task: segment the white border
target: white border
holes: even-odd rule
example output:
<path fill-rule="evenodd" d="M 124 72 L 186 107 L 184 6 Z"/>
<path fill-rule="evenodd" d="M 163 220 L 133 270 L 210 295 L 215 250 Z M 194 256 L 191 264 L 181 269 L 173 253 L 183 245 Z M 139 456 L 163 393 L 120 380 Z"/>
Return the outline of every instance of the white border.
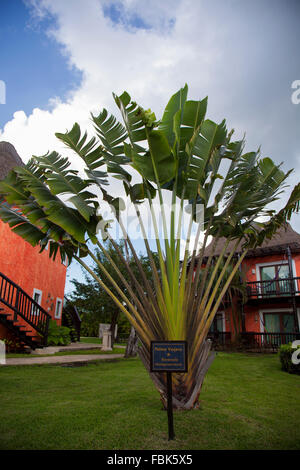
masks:
<path fill-rule="evenodd" d="M 40 295 L 39 300 L 37 303 L 41 306 L 42 296 L 42 291 L 36 288 L 34 288 L 33 291 L 33 297 L 32 295 L 33 300 L 35 300 L 34 297 L 37 292 Z M 39 315 L 36 313 L 34 313 L 34 307 L 32 306 L 31 314 L 34 315 Z"/>

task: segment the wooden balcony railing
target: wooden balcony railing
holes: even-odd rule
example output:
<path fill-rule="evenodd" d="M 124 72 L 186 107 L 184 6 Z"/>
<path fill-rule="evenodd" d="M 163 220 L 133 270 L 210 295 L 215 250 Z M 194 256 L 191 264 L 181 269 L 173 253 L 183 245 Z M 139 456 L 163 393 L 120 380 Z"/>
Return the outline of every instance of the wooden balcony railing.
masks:
<path fill-rule="evenodd" d="M 215 349 L 222 349 L 227 347 L 231 342 L 231 332 L 221 332 L 215 331 L 217 332 L 209 332 L 206 339 L 210 339 L 212 342 L 212 348 Z"/>
<path fill-rule="evenodd" d="M 240 334 L 240 336 L 242 345 L 246 348 L 262 350 L 263 349 L 272 349 L 275 351 L 283 344 L 287 344 L 296 340 L 300 340 L 300 333 L 284 333 L 274 332 L 270 333 L 264 332 L 265 333 L 253 332 L 244 332 Z"/>
<path fill-rule="evenodd" d="M 288 297 L 296 295 L 300 295 L 300 277 L 292 277 L 294 278 L 279 279 L 268 281 L 247 282 L 247 295 L 249 299 L 260 299 L 274 297 Z"/>
<path fill-rule="evenodd" d="M 268 351 L 276 352 L 282 344 L 287 344 L 300 339 L 300 333 L 295 332 L 291 333 L 269 332 L 271 333 L 263 332 L 265 333 L 255 332 L 241 332 L 237 339 L 234 347 L 238 347 L 238 350 L 265 351 L 270 350 Z M 231 332 L 209 332 L 207 338 L 212 341 L 212 349 L 218 350 L 225 350 L 231 347 Z"/>

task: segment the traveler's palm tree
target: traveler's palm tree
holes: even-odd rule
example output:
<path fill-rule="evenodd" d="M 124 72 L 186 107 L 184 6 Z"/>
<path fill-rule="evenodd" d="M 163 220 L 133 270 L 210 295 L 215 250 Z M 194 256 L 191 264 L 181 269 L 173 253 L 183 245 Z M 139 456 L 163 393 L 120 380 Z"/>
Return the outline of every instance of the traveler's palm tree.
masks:
<path fill-rule="evenodd" d="M 271 237 L 299 207 L 300 184 L 294 188 L 285 207 L 276 213 L 266 207 L 280 196 L 289 172 L 285 173 L 269 158 L 261 158 L 260 152 L 243 153 L 244 140 L 234 141 L 223 120 L 219 125 L 206 118 L 207 98 L 200 101 L 187 100 L 187 85 L 172 96 L 166 107 L 161 120 L 157 122 L 153 112 L 144 110 L 135 103 L 126 92 L 114 98 L 122 116 L 123 124 L 104 109 L 98 116 L 91 116 L 97 136 L 89 139 L 76 123 L 70 132 L 55 135 L 82 159 L 86 175 L 85 179 L 70 167 L 70 162 L 55 152 L 39 157 L 33 157 L 25 167 L 14 169 L 0 185 L 3 200 L 0 216 L 17 233 L 33 245 L 41 244 L 43 250 L 49 241 L 51 257 L 60 252 L 62 258 L 75 259 L 91 274 L 125 314 L 136 330 L 140 340 L 140 357 L 149 371 L 151 340 L 188 340 L 188 373 L 173 375 L 173 407 L 189 409 L 196 406 L 204 376 L 213 358 L 206 335 L 228 287 L 236 274 L 248 248 L 261 244 L 266 237 Z M 108 175 L 120 180 L 133 204 L 144 236 L 145 247 L 152 266 L 153 278 L 151 283 L 146 277 L 131 239 L 127 236 L 126 243 L 137 265 L 139 276 L 135 275 L 121 252 L 118 260 L 129 270 L 130 282 L 126 280 L 117 264 L 112 260 L 103 243 L 102 237 L 108 237 L 118 251 L 118 246 L 110 233 L 109 222 L 102 218 L 103 201 L 109 203 L 115 208 L 115 220 L 126 237 L 119 197 L 109 194 Z M 159 269 L 154 262 L 140 209 L 142 203 L 147 204 L 151 212 L 159 261 Z M 227 240 L 216 262 L 212 264 L 213 254 L 203 263 L 204 250 L 212 235 L 215 244 L 222 236 Z M 180 259 L 182 212 L 188 202 L 190 215 L 185 242 L 184 257 Z M 111 276 L 90 249 L 91 243 L 97 245 L 111 262 L 115 275 Z M 166 405 L 166 380 L 163 373 L 150 374 Z M 233 239 L 236 247 L 242 241 L 244 247 L 238 260 L 233 257 L 235 248 L 224 256 L 228 245 Z M 157 216 L 154 204 L 157 196 L 163 225 L 163 237 L 159 236 Z M 100 268 L 102 276 L 96 275 L 84 259 L 89 254 Z M 164 202 L 166 193 L 170 193 L 173 204 L 169 214 L 165 211 Z M 259 216 L 267 216 L 268 220 L 258 229 L 254 221 Z M 203 224 L 198 222 L 199 203 L 204 211 Z M 99 200 L 93 190 L 95 185 L 101 190 L 103 200 Z M 191 247 L 192 230 L 196 225 L 195 241 Z M 132 183 L 132 171 L 140 178 L 138 182 Z M 200 253 L 198 249 L 201 232 L 203 236 Z M 229 276 L 227 272 L 229 264 L 232 268 Z M 175 203 L 182 209 L 176 212 Z M 100 225 L 102 238 L 97 234 Z"/>

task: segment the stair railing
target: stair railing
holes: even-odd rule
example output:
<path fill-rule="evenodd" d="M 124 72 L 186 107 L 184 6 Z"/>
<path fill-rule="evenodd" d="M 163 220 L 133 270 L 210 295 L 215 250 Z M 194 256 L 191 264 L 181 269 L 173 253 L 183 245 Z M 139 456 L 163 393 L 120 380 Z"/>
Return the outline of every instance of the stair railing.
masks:
<path fill-rule="evenodd" d="M 28 324 L 34 328 L 39 334 L 43 336 L 43 344 L 47 344 L 48 331 L 51 315 L 47 312 L 31 297 L 19 286 L 12 281 L 6 276 L 0 272 L 0 301 L 14 312 L 14 321 L 18 321 L 18 316 L 25 320 Z"/>
<path fill-rule="evenodd" d="M 82 322 L 78 311 L 75 305 L 65 296 L 64 297 L 66 305 L 63 310 L 68 314 L 70 315 L 72 323 L 72 325 L 76 332 L 76 341 L 80 341 L 81 322 Z"/>

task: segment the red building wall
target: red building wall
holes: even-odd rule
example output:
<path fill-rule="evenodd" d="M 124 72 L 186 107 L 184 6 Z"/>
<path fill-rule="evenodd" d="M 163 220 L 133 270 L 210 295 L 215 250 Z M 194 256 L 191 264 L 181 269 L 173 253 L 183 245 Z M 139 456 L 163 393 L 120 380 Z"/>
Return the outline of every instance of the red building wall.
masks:
<path fill-rule="evenodd" d="M 33 247 L 19 236 L 12 232 L 8 224 L 3 223 L 0 219 L 0 271 L 18 285 L 32 297 L 35 288 L 42 291 L 41 305 L 54 319 L 57 297 L 63 301 L 66 276 L 66 266 L 61 263 L 59 253 L 55 261 L 49 258 L 48 249 L 39 254 L 39 247 Z M 61 318 L 56 320 L 59 325 L 61 322 Z"/>
<path fill-rule="evenodd" d="M 271 298 L 269 302 L 256 305 L 244 305 L 243 307 L 245 315 L 245 331 L 250 332 L 263 332 L 263 327 L 260 320 L 260 311 L 274 310 L 281 311 L 291 310 L 291 304 L 286 301 L 272 303 Z M 259 256 L 251 258 L 245 258 L 242 263 L 242 271 L 245 277 L 246 282 L 255 282 L 260 280 L 257 276 L 256 264 L 267 263 L 271 265 L 275 262 L 285 261 L 288 263 L 287 255 L 283 254 L 278 254 L 276 255 Z M 226 307 L 228 308 L 220 307 L 219 311 L 222 315 L 223 319 L 223 331 L 234 333 L 234 326 L 231 306 Z M 300 277 L 300 253 L 292 253 L 293 267 L 293 277 Z M 300 279 L 297 281 L 298 285 L 298 289 L 300 292 Z"/>
<path fill-rule="evenodd" d="M 242 269 L 246 274 L 246 282 L 254 282 L 260 280 L 256 278 L 256 264 L 265 263 L 270 263 L 270 266 L 274 262 L 280 261 L 284 261 L 289 262 L 286 255 L 279 254 L 277 255 L 271 255 L 252 258 L 247 258 L 243 261 L 242 265 Z M 297 272 L 293 274 L 297 277 L 300 277 L 300 254 L 293 253 L 292 257 L 296 271 Z M 254 270 L 254 273 L 251 271 Z"/>
<path fill-rule="evenodd" d="M 275 302 L 271 303 L 271 298 L 269 303 L 255 306 L 247 305 L 244 306 L 245 320 L 245 325 L 246 331 L 258 332 L 262 331 L 262 326 L 260 320 L 260 310 L 274 310 L 283 311 L 288 308 L 291 309 L 291 304 L 287 302 Z M 271 265 L 275 262 L 284 261 L 289 262 L 286 254 L 278 254 L 276 255 L 270 255 L 250 258 L 246 258 L 243 262 L 242 269 L 245 274 L 247 282 L 253 282 L 261 280 L 257 278 L 256 264 L 267 263 Z M 293 267 L 293 277 L 300 277 L 300 253 L 292 253 Z M 298 279 L 298 288 L 300 288 L 300 283 Z"/>

